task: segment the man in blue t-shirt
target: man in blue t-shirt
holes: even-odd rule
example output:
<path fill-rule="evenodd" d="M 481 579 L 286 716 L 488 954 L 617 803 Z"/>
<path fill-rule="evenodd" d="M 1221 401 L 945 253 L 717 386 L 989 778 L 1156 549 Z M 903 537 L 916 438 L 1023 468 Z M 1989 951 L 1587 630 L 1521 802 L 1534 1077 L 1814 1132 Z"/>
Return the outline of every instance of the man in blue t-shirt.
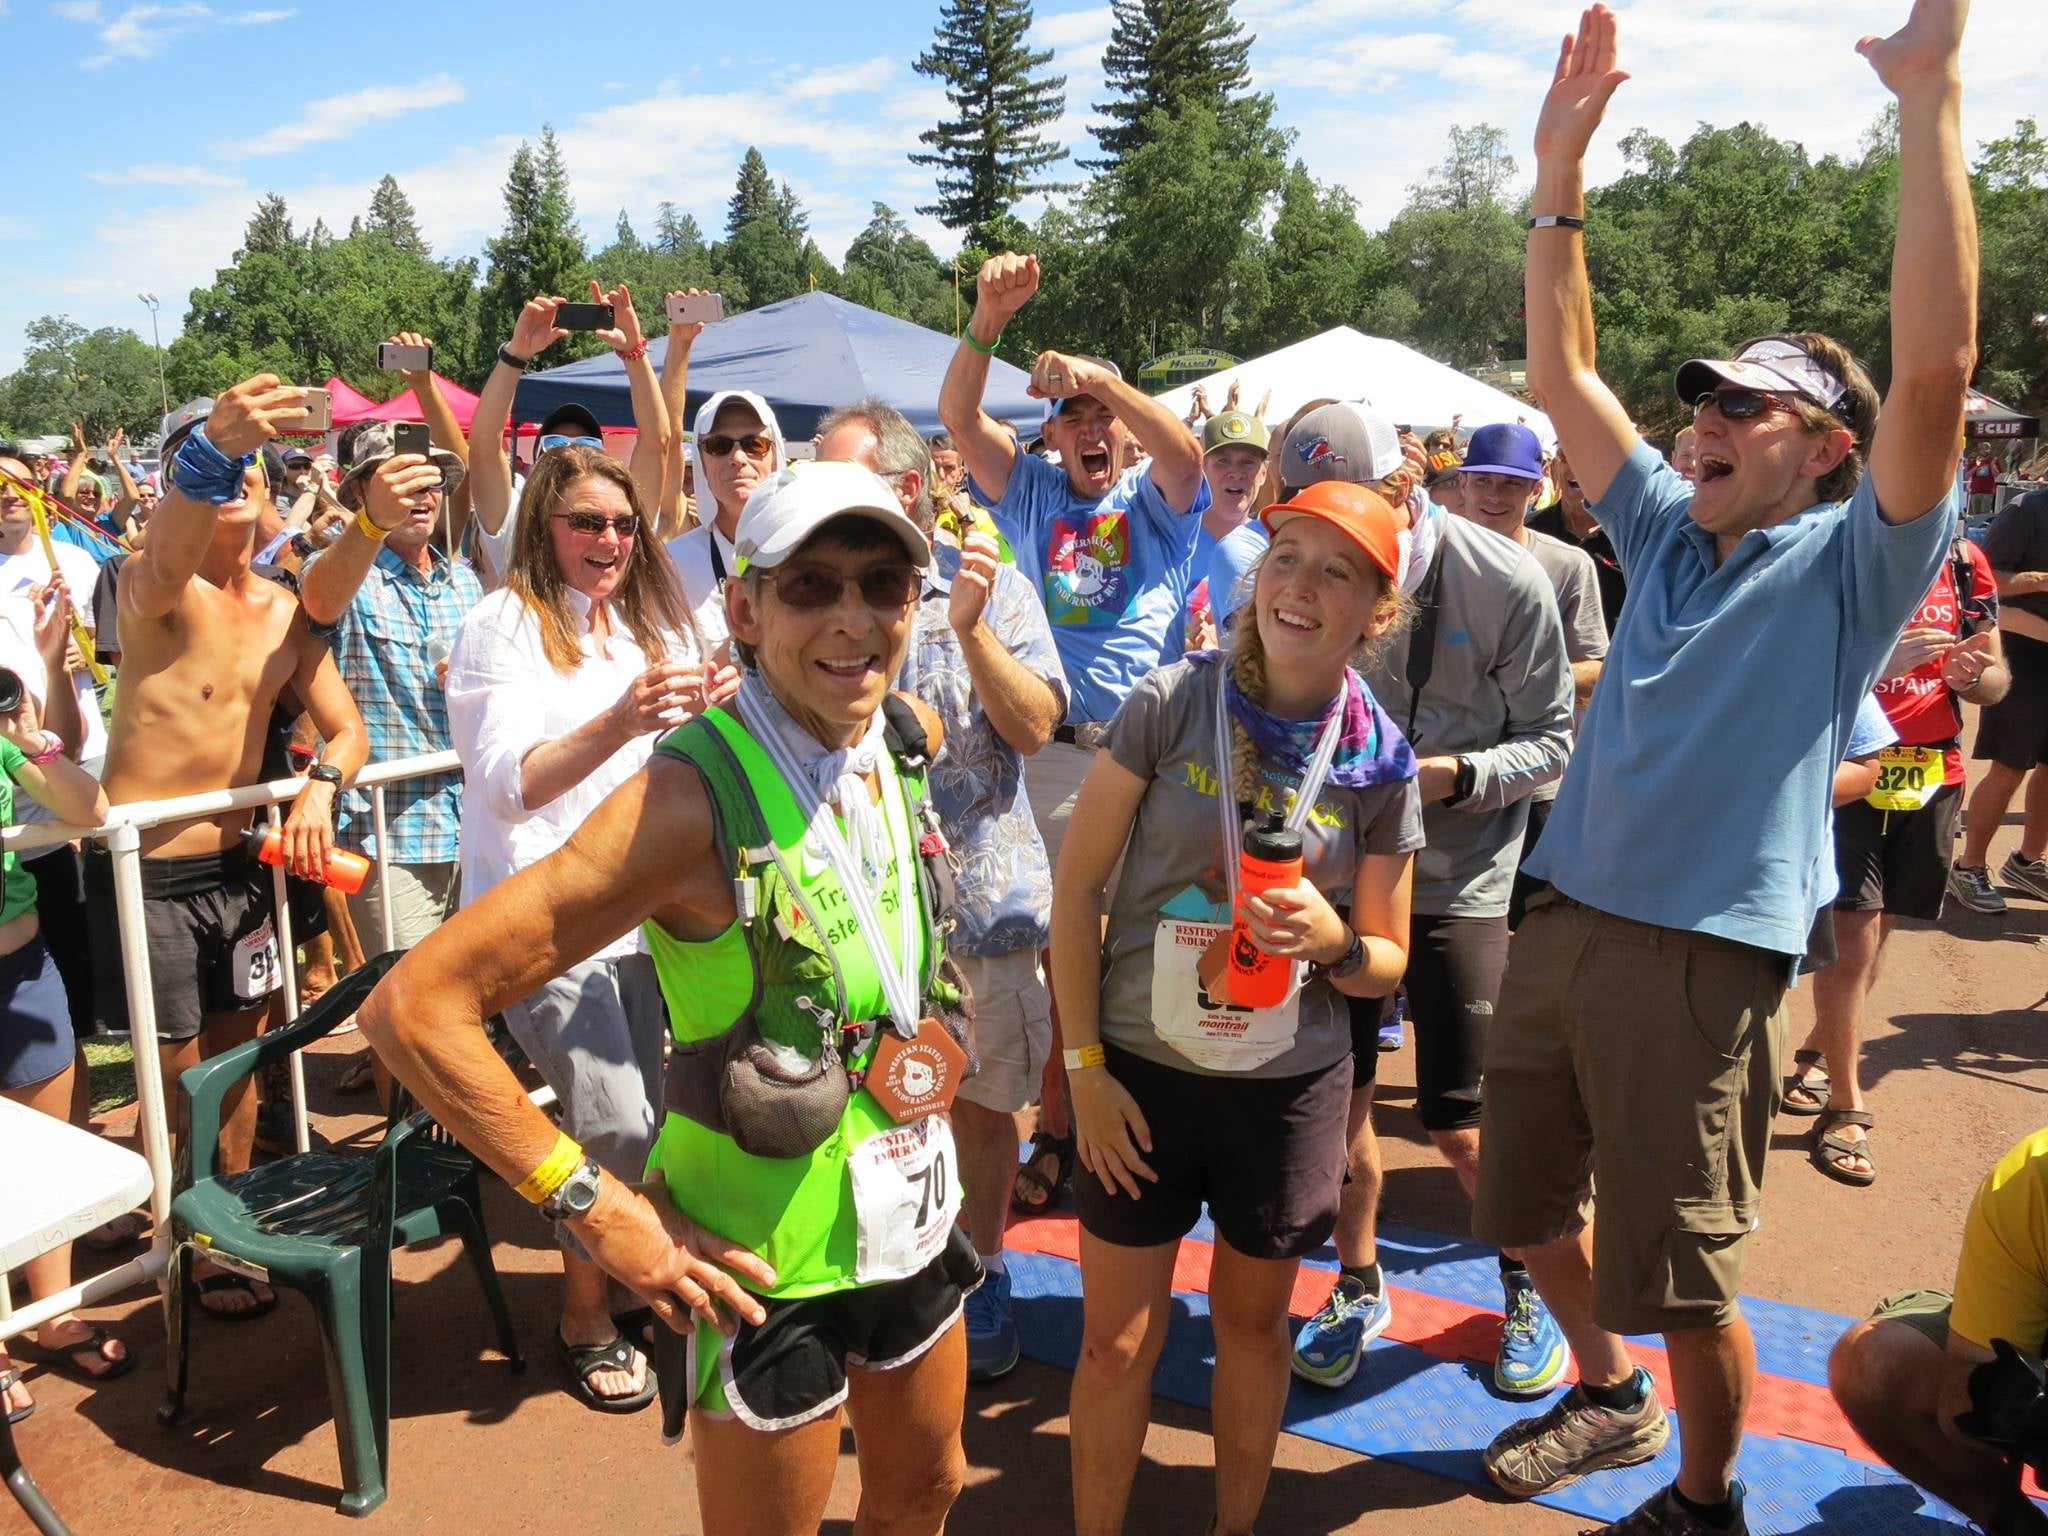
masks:
<path fill-rule="evenodd" d="M 1596 371 L 1593 311 L 1584 255 L 1584 153 L 1622 74 L 1611 11 L 1594 4 L 1562 54 L 1538 123 L 1527 271 L 1529 379 L 1627 576 L 1629 597 L 1531 872 L 1552 884 L 1518 929 L 1487 1045 L 1475 1236 L 1519 1249 L 1578 1361 L 1580 1381 L 1545 1414 L 1508 1428 L 1483 1453 L 1486 1470 L 1506 1490 L 1531 1498 L 1592 1471 L 1650 1460 L 1671 1434 L 1655 1389 L 1621 1336 L 1662 1334 L 1683 1428 L 1675 1481 L 1609 1530 L 1631 1536 L 1719 1536 L 1747 1531 L 1735 1463 L 1755 1376 L 1755 1346 L 1736 1300 L 1747 1236 L 1760 1221 L 1760 1186 L 1781 1091 L 1785 993 L 1817 912 L 1835 896 L 1830 801 L 1854 718 L 1945 556 L 1974 345 L 1978 251 L 1958 125 L 1964 0 L 1921 0 L 1899 33 L 1857 45 L 1899 102 L 1899 219 L 1892 278 L 1891 382 L 1880 423 L 1876 390 L 1847 348 L 1814 332 L 1762 337 L 1730 360 L 1685 363 L 1675 384 L 1695 418 L 1696 481 L 1667 468 Z"/>
<path fill-rule="evenodd" d="M 1032 391 L 1046 400 L 1043 437 L 1060 464 L 1025 454 L 1010 430 L 981 409 L 989 364 L 1004 327 L 1038 289 L 1038 258 L 1006 252 L 986 261 L 979 272 L 976 308 L 943 383 L 939 412 L 968 470 L 972 497 L 988 509 L 1014 551 L 1016 566 L 1039 590 L 1071 694 L 1068 718 L 1054 744 L 1034 758 L 1026 785 L 1055 863 L 1063 817 L 1092 754 L 1096 729 L 1110 721 L 1137 680 L 1158 665 L 1169 633 L 1177 634 L 1188 595 L 1201 574 L 1195 568 L 1196 537 L 1210 501 L 1199 442 L 1169 409 L 1123 380 L 1113 362 L 1047 351 L 1033 365 Z M 1120 468 L 1132 443 L 1148 458 L 1129 470 Z"/>

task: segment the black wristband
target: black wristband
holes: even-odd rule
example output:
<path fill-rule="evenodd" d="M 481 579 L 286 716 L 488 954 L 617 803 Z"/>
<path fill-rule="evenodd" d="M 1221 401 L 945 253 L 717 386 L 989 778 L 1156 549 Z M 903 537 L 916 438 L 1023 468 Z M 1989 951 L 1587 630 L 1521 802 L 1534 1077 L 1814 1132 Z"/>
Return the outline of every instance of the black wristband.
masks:
<path fill-rule="evenodd" d="M 1460 756 L 1455 759 L 1457 766 L 1452 790 L 1442 803 L 1446 806 L 1453 806 L 1468 798 L 1476 786 L 1476 767 L 1469 757 Z"/>
<path fill-rule="evenodd" d="M 342 775 L 339 769 L 323 762 L 316 762 L 307 769 L 306 777 L 312 781 L 323 782 L 338 790 L 342 783 Z"/>
<path fill-rule="evenodd" d="M 1530 218 L 1527 223 L 1527 228 L 1532 231 L 1542 228 L 1554 227 L 1578 230 L 1584 230 L 1586 222 L 1583 217 L 1559 214 L 1538 216 Z"/>
<path fill-rule="evenodd" d="M 509 345 L 501 345 L 497 353 L 498 360 L 505 365 L 511 366 L 523 373 L 530 364 L 531 359 L 521 357 L 509 350 Z"/>

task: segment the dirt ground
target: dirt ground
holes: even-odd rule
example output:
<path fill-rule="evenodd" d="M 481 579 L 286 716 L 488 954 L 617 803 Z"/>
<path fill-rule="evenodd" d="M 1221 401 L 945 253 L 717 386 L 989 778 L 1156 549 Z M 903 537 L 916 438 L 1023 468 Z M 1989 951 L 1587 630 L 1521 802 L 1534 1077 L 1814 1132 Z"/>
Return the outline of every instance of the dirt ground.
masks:
<path fill-rule="evenodd" d="M 1783 1119 L 1774 1147 L 1765 1224 L 1752 1249 L 1746 1292 L 1856 1314 L 1890 1288 L 1950 1282 L 1966 1203 L 1985 1168 L 2014 1141 L 2048 1119 L 2048 906 L 2017 897 L 2002 920 L 1954 909 L 1941 925 L 1904 924 L 1887 950 L 1864 1057 L 1882 1176 L 1874 1189 L 1854 1190 L 1825 1179 L 1806 1162 L 1802 1120 Z M 551 1334 L 559 1281 L 541 1221 L 505 1189 L 495 1186 L 489 1210 L 498 1261 L 530 1368 L 515 1377 L 489 1348 L 489 1326 L 474 1285 L 451 1243 L 402 1257 L 395 1329 L 391 1497 L 373 1521 L 388 1536 L 416 1532 L 699 1531 L 688 1452 L 660 1448 L 653 1412 L 626 1421 L 594 1415 L 572 1400 Z M 200 1325 L 189 1422 L 167 1431 L 153 1417 L 163 1378 L 162 1330 L 151 1298 L 140 1293 L 94 1315 L 114 1323 L 141 1358 L 132 1376 L 93 1393 L 37 1367 L 26 1373 L 40 1409 L 15 1432 L 27 1463 L 78 1534 L 339 1530 L 337 1461 L 315 1326 L 306 1305 L 290 1296 L 271 1318 L 244 1326 Z M 1261 1528 L 1285 1532 L 1550 1533 L 1579 1529 L 1580 1518 L 1490 1498 L 1459 1482 L 1284 1436 Z M 1027 1362 L 1003 1382 L 970 1391 L 967 1444 L 973 1472 L 949 1528 L 964 1533 L 1067 1530 L 1066 1373 Z M 1158 1401 L 1128 1527 L 1139 1536 L 1202 1531 L 1210 1513 L 1206 1414 Z M 1379 1127 L 1387 1150 L 1389 1219 L 1460 1232 L 1467 1216 L 1452 1174 L 1430 1154 L 1412 1113 L 1412 1050 L 1382 1061 Z M 320 1108 L 361 1106 L 330 1091 L 341 1064 L 360 1044 L 347 1036 L 329 1043 L 309 1072 Z M 849 1533 L 859 1490 L 848 1443 L 825 1531 Z M 1810 989 L 1795 996 L 1794 1044 L 1812 1018 Z M 321 1122 L 334 1137 L 368 1128 L 361 1115 Z M 11 1502 L 0 1499 L 0 1532 L 27 1528 Z M 1993 851 L 1994 869 L 2016 837 L 2016 817 Z"/>

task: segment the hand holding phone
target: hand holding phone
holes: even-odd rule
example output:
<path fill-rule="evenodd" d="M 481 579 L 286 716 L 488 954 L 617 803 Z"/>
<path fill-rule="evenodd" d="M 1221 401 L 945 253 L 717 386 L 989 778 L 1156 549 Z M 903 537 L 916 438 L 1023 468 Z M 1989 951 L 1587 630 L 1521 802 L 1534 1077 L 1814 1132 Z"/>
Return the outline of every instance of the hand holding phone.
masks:
<path fill-rule="evenodd" d="M 667 317 L 671 326 L 714 323 L 724 319 L 724 303 L 722 294 L 697 292 L 670 293 L 666 299 Z"/>
<path fill-rule="evenodd" d="M 425 423 L 399 422 L 394 425 L 394 456 L 412 454 L 426 456 L 430 454 L 431 444 L 429 431 Z"/>
<path fill-rule="evenodd" d="M 560 329 L 573 332 L 588 332 L 614 329 L 616 324 L 615 309 L 610 303 L 564 302 L 557 307 L 553 319 L 554 325 Z"/>
<path fill-rule="evenodd" d="M 377 365 L 381 371 L 402 372 L 426 372 L 432 369 L 433 347 L 429 344 L 413 345 L 395 341 L 379 343 Z"/>
<path fill-rule="evenodd" d="M 275 431 L 281 435 L 323 433 L 331 429 L 331 393 L 324 387 L 305 387 L 302 391 L 304 408 L 298 417 L 282 419 L 275 423 Z"/>

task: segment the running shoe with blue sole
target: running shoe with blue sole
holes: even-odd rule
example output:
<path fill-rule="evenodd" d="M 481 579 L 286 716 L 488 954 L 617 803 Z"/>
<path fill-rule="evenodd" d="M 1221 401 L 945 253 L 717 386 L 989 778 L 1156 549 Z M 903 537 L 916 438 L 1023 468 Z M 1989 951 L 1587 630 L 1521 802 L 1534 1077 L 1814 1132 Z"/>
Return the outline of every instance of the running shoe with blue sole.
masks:
<path fill-rule="evenodd" d="M 1020 1355 L 1020 1336 L 1012 1312 L 1012 1281 L 1006 1269 L 988 1273 L 980 1286 L 966 1297 L 963 1304 L 967 1352 L 967 1377 L 970 1382 L 988 1382 L 1005 1375 L 1017 1365 Z"/>
<path fill-rule="evenodd" d="M 1392 1317 L 1391 1301 L 1384 1292 L 1370 1293 L 1356 1278 L 1342 1275 L 1324 1307 L 1299 1330 L 1290 1364 L 1295 1375 L 1306 1381 L 1329 1388 L 1342 1387 L 1354 1377 L 1369 1343 L 1385 1330 Z"/>
<path fill-rule="evenodd" d="M 1535 1397 L 1550 1391 L 1564 1378 L 1571 1364 L 1570 1350 L 1561 1330 L 1546 1308 L 1526 1272 L 1505 1275 L 1505 1311 L 1493 1380 L 1497 1391 L 1512 1397 Z"/>

